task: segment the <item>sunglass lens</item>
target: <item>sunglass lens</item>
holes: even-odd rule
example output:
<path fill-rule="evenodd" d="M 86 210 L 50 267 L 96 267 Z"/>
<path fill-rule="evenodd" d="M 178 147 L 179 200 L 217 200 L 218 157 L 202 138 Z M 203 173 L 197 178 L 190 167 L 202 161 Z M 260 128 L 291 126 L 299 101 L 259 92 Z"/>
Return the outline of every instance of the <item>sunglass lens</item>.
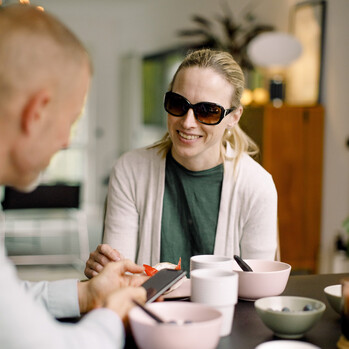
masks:
<path fill-rule="evenodd" d="M 171 94 L 173 93 L 168 93 L 167 95 L 166 93 L 165 104 L 165 110 L 169 113 L 175 116 L 182 116 L 186 114 L 188 110 L 188 104 L 184 98 L 179 95 Z"/>
<path fill-rule="evenodd" d="M 207 124 L 215 124 L 219 122 L 221 116 L 222 110 L 220 107 L 214 104 L 208 103 L 204 102 L 206 103 L 200 103 L 196 105 L 195 112 L 198 119 L 200 121 Z"/>

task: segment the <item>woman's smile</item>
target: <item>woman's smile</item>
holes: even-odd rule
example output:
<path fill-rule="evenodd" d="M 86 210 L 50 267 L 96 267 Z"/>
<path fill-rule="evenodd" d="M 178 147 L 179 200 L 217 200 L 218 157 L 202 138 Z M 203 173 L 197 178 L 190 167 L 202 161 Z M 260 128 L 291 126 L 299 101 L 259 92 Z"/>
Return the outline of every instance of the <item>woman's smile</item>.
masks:
<path fill-rule="evenodd" d="M 194 141 L 203 136 L 192 134 L 186 133 L 182 131 L 179 131 L 178 129 L 177 133 L 179 134 L 180 138 L 182 138 L 187 141 Z"/>

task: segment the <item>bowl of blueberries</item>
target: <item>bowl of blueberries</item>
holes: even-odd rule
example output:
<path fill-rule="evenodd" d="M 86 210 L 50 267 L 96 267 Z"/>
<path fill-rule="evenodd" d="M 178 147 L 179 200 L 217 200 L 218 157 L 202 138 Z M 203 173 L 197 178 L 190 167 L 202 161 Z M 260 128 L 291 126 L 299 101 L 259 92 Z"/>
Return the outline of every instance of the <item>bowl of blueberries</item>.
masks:
<path fill-rule="evenodd" d="M 322 316 L 326 308 L 325 304 L 318 300 L 304 297 L 288 296 L 276 296 L 272 297 L 267 297 L 259 299 L 254 303 L 256 311 L 265 325 L 274 332 L 277 337 L 289 339 L 295 339 L 300 338 L 318 322 Z"/>

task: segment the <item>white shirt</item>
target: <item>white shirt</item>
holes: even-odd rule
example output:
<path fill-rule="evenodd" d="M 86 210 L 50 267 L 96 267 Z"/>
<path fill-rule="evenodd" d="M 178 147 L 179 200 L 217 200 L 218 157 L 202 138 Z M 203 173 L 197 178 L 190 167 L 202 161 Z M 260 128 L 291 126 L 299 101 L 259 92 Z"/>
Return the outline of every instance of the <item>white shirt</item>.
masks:
<path fill-rule="evenodd" d="M 31 283 L 32 282 L 21 282 L 17 277 L 15 268 L 7 257 L 4 245 L 4 218 L 0 208 L 0 349 L 7 349 L 60 349 L 89 348 L 93 349 L 100 348 L 122 348 L 124 344 L 124 330 L 120 318 L 112 311 L 106 308 L 94 310 L 85 316 L 78 324 L 59 323 L 54 317 L 75 317 L 80 315 L 79 310 L 77 287 L 78 280 L 64 280 L 60 281 Z"/>

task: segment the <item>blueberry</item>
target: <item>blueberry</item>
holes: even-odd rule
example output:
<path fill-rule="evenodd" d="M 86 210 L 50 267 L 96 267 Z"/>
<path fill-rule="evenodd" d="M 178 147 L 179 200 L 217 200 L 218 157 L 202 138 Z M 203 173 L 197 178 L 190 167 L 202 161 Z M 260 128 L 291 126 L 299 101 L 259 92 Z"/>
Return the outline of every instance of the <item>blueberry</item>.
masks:
<path fill-rule="evenodd" d="M 282 310 L 282 312 L 290 312 L 290 309 L 287 307 L 283 307 Z"/>
<path fill-rule="evenodd" d="M 312 305 L 310 304 L 308 304 L 303 307 L 303 311 L 312 311 L 314 309 Z"/>

